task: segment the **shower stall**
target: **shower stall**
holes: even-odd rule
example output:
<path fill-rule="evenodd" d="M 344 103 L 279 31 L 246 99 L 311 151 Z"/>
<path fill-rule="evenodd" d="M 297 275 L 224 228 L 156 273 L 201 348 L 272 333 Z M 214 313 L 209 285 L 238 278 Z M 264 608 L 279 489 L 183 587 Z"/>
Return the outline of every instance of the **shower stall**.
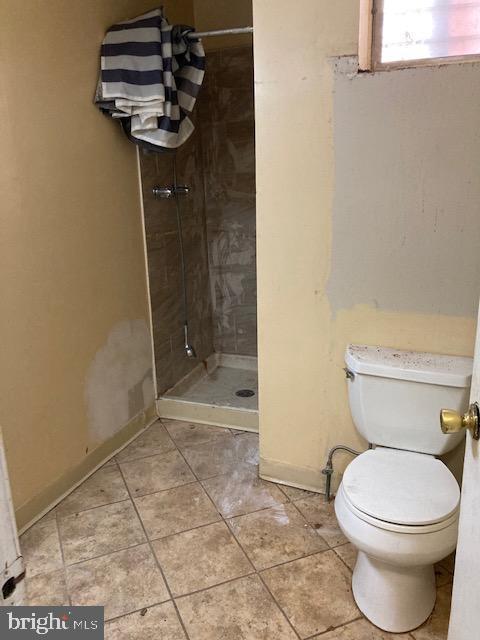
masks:
<path fill-rule="evenodd" d="M 195 130 L 189 140 L 175 151 L 158 153 L 141 150 L 140 157 L 155 361 L 158 395 L 157 405 L 160 416 L 230 426 L 254 431 L 258 428 L 257 342 L 256 309 L 256 253 L 253 52 L 250 44 L 208 52 L 206 74 L 193 115 Z"/>

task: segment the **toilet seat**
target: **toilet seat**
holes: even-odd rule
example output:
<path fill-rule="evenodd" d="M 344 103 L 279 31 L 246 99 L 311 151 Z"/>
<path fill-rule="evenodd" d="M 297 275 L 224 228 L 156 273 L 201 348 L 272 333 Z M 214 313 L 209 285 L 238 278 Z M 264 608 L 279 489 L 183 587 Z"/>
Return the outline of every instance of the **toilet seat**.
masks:
<path fill-rule="evenodd" d="M 342 485 L 340 485 L 337 496 L 341 494 L 346 507 L 350 513 L 365 522 L 377 528 L 396 533 L 409 534 L 422 534 L 433 533 L 449 527 L 458 521 L 459 513 L 458 507 L 453 514 L 443 521 L 428 525 L 402 525 L 378 519 L 371 516 L 357 509 L 350 501 L 346 495 Z"/>
<path fill-rule="evenodd" d="M 348 508 L 360 518 L 378 527 L 393 531 L 425 533 L 447 527 L 458 518 L 460 491 L 456 480 L 444 464 L 432 456 L 408 451 L 380 447 L 366 451 L 351 462 L 344 474 L 341 487 Z"/>

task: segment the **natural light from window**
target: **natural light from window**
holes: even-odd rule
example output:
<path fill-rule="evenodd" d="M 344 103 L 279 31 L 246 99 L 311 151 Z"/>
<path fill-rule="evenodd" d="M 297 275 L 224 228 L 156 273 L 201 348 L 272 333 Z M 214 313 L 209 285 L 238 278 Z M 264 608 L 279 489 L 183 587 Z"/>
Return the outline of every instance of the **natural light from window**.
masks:
<path fill-rule="evenodd" d="M 381 23 L 381 44 L 380 59 L 381 63 L 472 55 L 480 55 L 480 1 L 456 0 L 384 0 L 379 5 Z"/>

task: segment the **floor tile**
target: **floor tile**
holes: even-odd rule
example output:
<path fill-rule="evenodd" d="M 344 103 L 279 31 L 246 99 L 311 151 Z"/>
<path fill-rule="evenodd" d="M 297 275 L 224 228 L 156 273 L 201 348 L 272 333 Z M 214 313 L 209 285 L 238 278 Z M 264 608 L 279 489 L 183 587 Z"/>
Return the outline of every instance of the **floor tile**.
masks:
<path fill-rule="evenodd" d="M 91 476 L 60 503 L 57 507 L 57 515 L 65 515 L 108 504 L 128 499 L 129 495 L 122 477 L 121 473 L 116 465 L 111 465 L 100 469 Z"/>
<path fill-rule="evenodd" d="M 68 589 L 74 606 L 100 605 L 105 607 L 105 620 L 115 617 L 168 600 L 169 594 L 163 578 L 149 545 L 145 544 L 80 563 L 67 568 L 67 579 Z"/>
<path fill-rule="evenodd" d="M 255 470 L 249 471 L 242 469 L 204 481 L 203 485 L 222 515 L 227 518 L 252 512 L 286 502 L 287 498 L 274 484 L 260 479 Z"/>
<path fill-rule="evenodd" d="M 407 634 L 391 634 L 379 629 L 366 620 L 361 619 L 316 637 L 314 640 L 411 640 L 411 636 Z"/>
<path fill-rule="evenodd" d="M 455 552 L 454 552 L 442 560 L 438 563 L 440 565 L 448 571 L 453 574 L 454 573 L 455 563 Z"/>
<path fill-rule="evenodd" d="M 157 540 L 152 544 L 174 597 L 210 587 L 225 581 L 240 577 L 253 572 L 253 568 L 223 521 Z"/>
<path fill-rule="evenodd" d="M 257 570 L 263 569 L 313 553 L 327 549 L 327 545 L 306 522 L 293 505 L 287 503 L 246 515 L 240 516 L 228 521 L 229 525 L 245 551 L 255 566 Z"/>
<path fill-rule="evenodd" d="M 187 640 L 172 601 L 139 611 L 106 623 L 105 628 L 105 640 Z"/>
<path fill-rule="evenodd" d="M 159 420 L 145 430 L 116 456 L 117 462 L 123 462 L 137 459 L 157 454 L 163 454 L 172 451 L 176 448 L 174 443 L 167 432 L 167 431 Z"/>
<path fill-rule="evenodd" d="M 165 454 L 148 457 L 128 462 L 121 463 L 120 467 L 124 475 L 127 484 L 133 496 L 140 496 L 160 491 L 182 485 L 196 480 L 179 452 L 176 450 Z"/>
<path fill-rule="evenodd" d="M 29 606 L 69 606 L 69 601 L 65 582 L 64 569 L 27 578 L 26 580 L 27 600 L 26 604 Z"/>
<path fill-rule="evenodd" d="M 435 607 L 429 619 L 419 628 L 411 632 L 411 634 L 415 640 L 447 640 L 449 619 L 450 615 L 451 595 L 452 584 L 437 588 L 437 599 Z"/>
<path fill-rule="evenodd" d="M 335 552 L 352 571 L 354 569 L 357 557 L 357 549 L 350 543 L 337 546 L 334 549 Z"/>
<path fill-rule="evenodd" d="M 262 576 L 274 597 L 302 638 L 306 638 L 351 621 L 360 615 L 351 592 L 351 573 L 333 551 L 326 551 L 261 572 Z"/>
<path fill-rule="evenodd" d="M 46 573 L 54 571 L 62 567 L 63 564 L 56 519 L 49 518 L 46 520 L 41 520 L 25 532 L 20 538 L 20 543 L 22 554 L 24 558 L 28 577 L 32 577 L 41 573 Z"/>
<path fill-rule="evenodd" d="M 322 494 L 317 496 L 306 498 L 295 502 L 296 506 L 312 526 L 316 529 L 318 534 L 332 547 L 346 543 L 348 541 L 339 528 L 336 518 L 334 508 L 334 502 L 325 502 Z"/>
<path fill-rule="evenodd" d="M 188 596 L 177 599 L 177 605 L 191 640 L 296 640 L 295 634 L 277 606 L 257 576 L 249 576 Z"/>
<path fill-rule="evenodd" d="M 142 497 L 135 500 L 141 518 L 150 539 L 158 538 L 215 522 L 221 519 L 218 512 L 199 483 L 194 483 Z"/>
<path fill-rule="evenodd" d="M 211 425 L 175 420 L 161 419 L 171 437 L 174 440 L 178 447 L 182 449 L 186 447 L 202 444 L 207 442 L 220 441 L 231 439 L 232 435 L 229 429 Z"/>
<path fill-rule="evenodd" d="M 129 547 L 144 542 L 146 537 L 130 500 L 104 506 L 59 518 L 58 522 L 65 560 L 66 564 L 70 564 Z"/>
<path fill-rule="evenodd" d="M 182 421 L 156 422 L 60 503 L 20 538 L 27 567 L 27 603 L 33 606 L 104 604 L 106 611 L 106 640 L 187 640 L 183 625 L 187 626 L 190 640 L 294 640 L 298 636 L 324 640 L 446 640 L 455 555 L 443 560 L 435 566 L 438 596 L 436 606 L 428 621 L 409 634 L 389 634 L 378 629 L 360 615 L 351 595 L 351 574 L 357 552 L 338 529 L 333 503 L 325 503 L 322 495 L 258 479 L 258 435 Z M 157 557 L 153 554 L 123 478 L 128 478 L 129 487 Z M 202 481 L 198 483 L 176 446 L 185 452 Z M 169 601 L 171 588 L 182 616 L 181 621 L 173 603 Z M 269 588 L 254 574 L 253 564 Z M 222 523 L 219 511 L 230 520 Z M 63 568 L 62 548 L 67 567 Z"/>
<path fill-rule="evenodd" d="M 453 574 L 448 571 L 440 562 L 435 565 L 435 572 L 436 584 L 437 588 L 451 583 L 453 582 Z"/>
<path fill-rule="evenodd" d="M 293 501 L 308 497 L 320 495 L 317 493 L 278 483 L 277 485 L 283 493 L 285 493 L 288 498 Z"/>
<path fill-rule="evenodd" d="M 239 465 L 252 466 L 258 465 L 258 436 L 255 434 L 245 434 L 243 435 L 186 448 L 182 451 L 184 456 L 198 478 L 202 480 L 230 472 Z"/>

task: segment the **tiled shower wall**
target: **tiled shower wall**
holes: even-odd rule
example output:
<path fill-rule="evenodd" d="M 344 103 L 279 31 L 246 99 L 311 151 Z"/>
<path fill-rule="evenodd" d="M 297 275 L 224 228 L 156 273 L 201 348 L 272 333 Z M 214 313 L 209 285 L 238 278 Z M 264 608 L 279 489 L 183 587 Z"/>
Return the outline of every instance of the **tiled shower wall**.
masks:
<path fill-rule="evenodd" d="M 257 355 L 256 292 L 256 250 L 254 113 L 253 64 L 253 53 L 250 45 L 207 53 L 207 71 L 198 106 L 201 124 L 209 266 L 213 321 L 213 335 L 215 351 L 245 355 Z"/>
<path fill-rule="evenodd" d="M 213 352 L 213 337 L 205 221 L 203 178 L 200 134 L 198 128 L 191 138 L 174 154 L 170 152 L 160 154 L 140 152 L 148 261 L 158 393 L 162 394 Z M 174 199 L 156 200 L 152 194 L 153 185 L 172 186 L 175 160 L 177 167 L 178 182 L 190 186 L 190 195 L 179 198 L 183 229 L 186 269 L 190 341 L 195 347 L 198 359 L 190 359 L 185 356 L 183 326 L 183 306 L 179 243 Z"/>
<path fill-rule="evenodd" d="M 190 340 L 197 352 L 198 359 L 186 359 L 183 347 L 183 313 L 179 246 L 174 199 L 159 200 L 152 197 L 153 185 L 169 185 L 173 184 L 174 154 L 140 152 L 155 352 L 158 391 L 161 395 L 214 351 L 256 356 L 255 193 L 254 150 L 253 56 L 251 46 L 207 53 L 207 71 L 195 112 L 196 130 L 190 139 L 176 151 L 177 183 L 190 186 L 190 195 L 179 199 L 182 220 L 186 262 Z"/>

